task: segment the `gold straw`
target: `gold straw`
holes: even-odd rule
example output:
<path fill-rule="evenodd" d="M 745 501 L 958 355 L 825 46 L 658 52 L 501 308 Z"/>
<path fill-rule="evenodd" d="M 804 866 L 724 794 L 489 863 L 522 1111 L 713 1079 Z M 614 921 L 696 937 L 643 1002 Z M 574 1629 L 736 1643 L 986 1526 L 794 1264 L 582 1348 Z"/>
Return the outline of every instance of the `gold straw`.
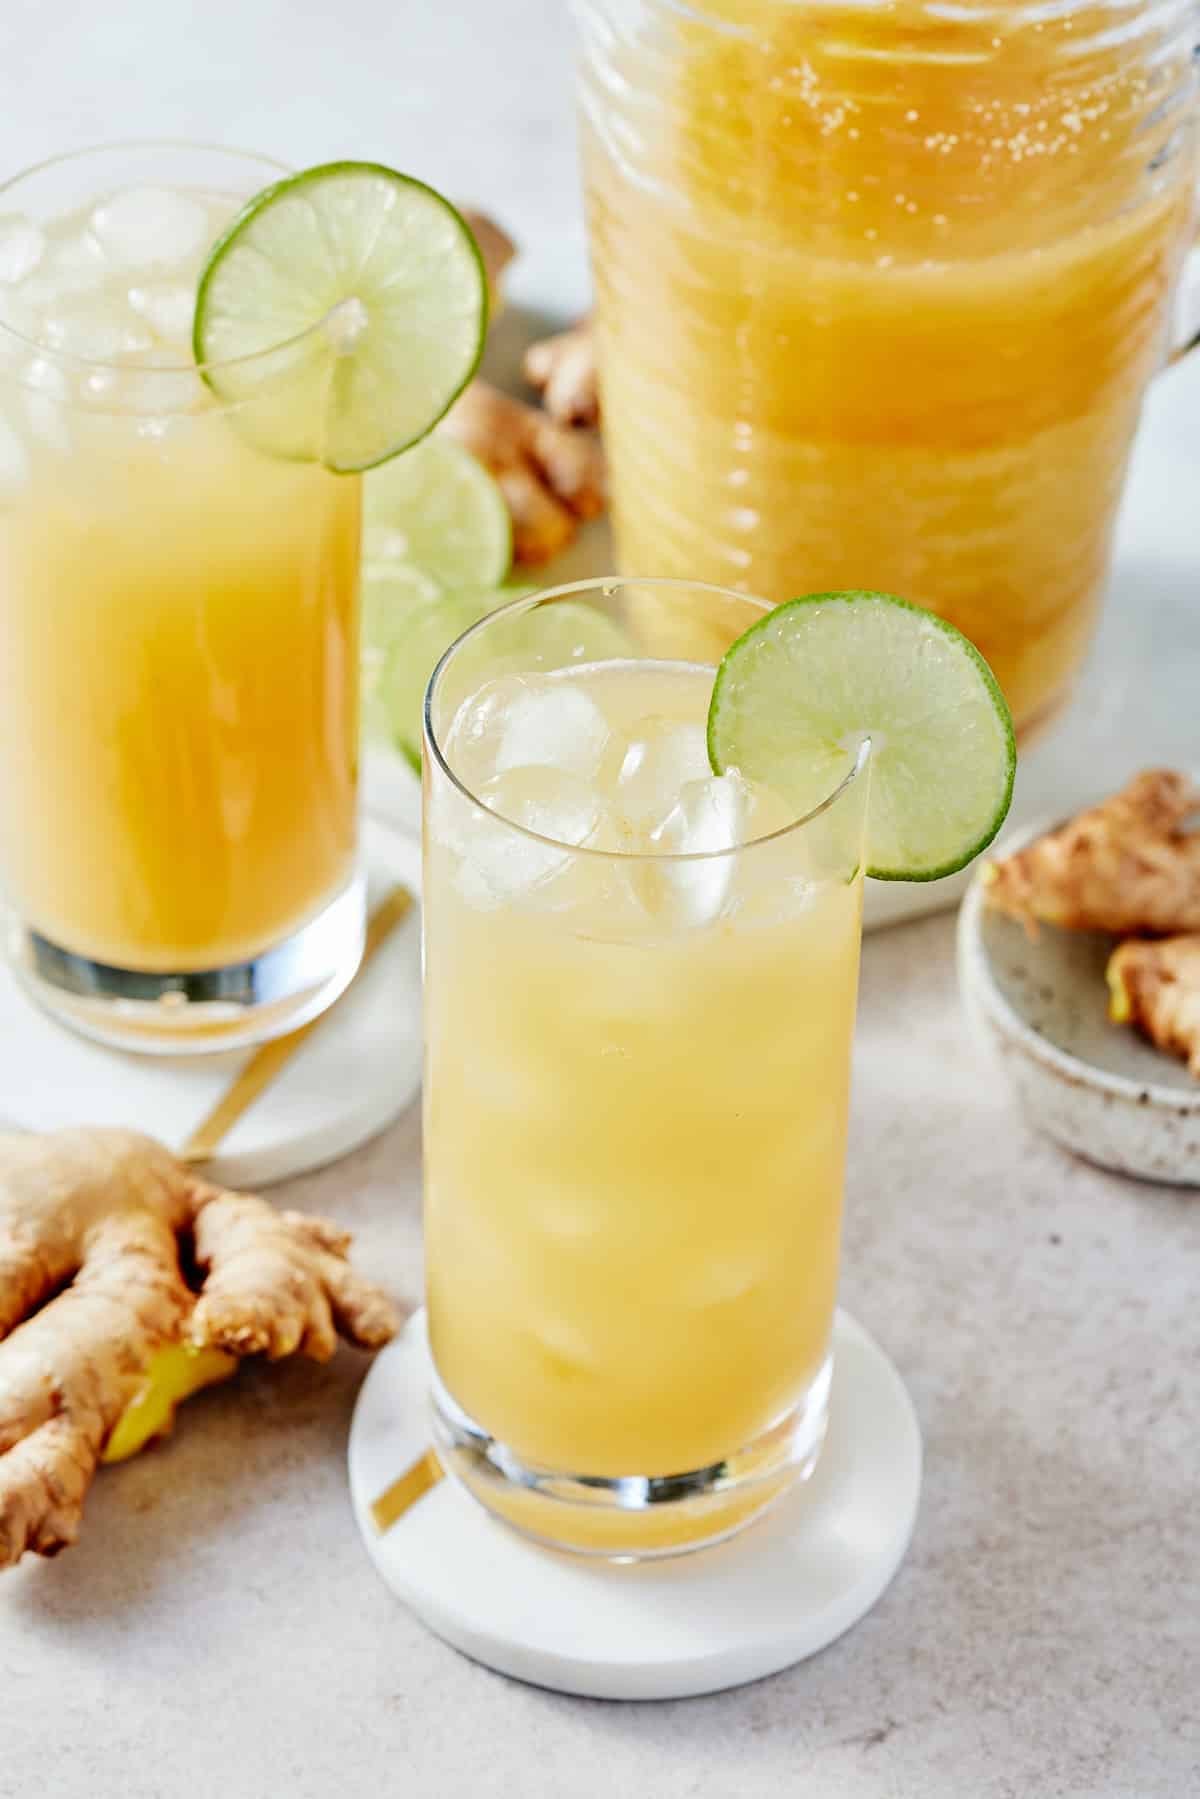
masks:
<path fill-rule="evenodd" d="M 434 1450 L 430 1449 L 387 1487 L 371 1504 L 370 1512 L 376 1531 L 383 1535 L 422 1497 L 443 1479 L 444 1472 Z"/>

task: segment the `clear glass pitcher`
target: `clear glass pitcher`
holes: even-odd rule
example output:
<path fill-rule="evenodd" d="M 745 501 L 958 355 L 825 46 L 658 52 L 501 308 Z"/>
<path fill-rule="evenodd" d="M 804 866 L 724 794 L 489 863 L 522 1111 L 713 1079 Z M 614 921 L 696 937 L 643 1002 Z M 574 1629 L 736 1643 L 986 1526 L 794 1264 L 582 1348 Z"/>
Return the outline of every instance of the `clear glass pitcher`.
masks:
<path fill-rule="evenodd" d="M 929 4 L 921 0 L 574 0 L 582 42 L 581 103 L 605 420 L 620 563 L 639 574 L 695 577 L 780 599 L 830 586 L 888 588 L 947 615 L 977 643 L 997 671 L 1021 728 L 1048 712 L 1067 691 L 1091 635 L 1109 564 L 1111 536 L 1144 389 L 1166 353 L 1171 300 L 1195 219 L 1198 12 L 1190 0 Z"/>

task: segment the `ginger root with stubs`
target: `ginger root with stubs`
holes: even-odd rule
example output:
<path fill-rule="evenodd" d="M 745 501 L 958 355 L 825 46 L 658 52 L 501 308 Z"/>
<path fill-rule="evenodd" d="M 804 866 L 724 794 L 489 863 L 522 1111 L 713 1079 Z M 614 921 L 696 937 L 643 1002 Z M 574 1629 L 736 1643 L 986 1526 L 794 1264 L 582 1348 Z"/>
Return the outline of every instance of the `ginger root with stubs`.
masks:
<path fill-rule="evenodd" d="M 526 353 L 523 366 L 525 377 L 541 394 L 544 407 L 551 417 L 561 424 L 595 429 L 600 423 L 600 403 L 594 334 L 590 318 L 585 318 L 571 328 L 532 345 Z"/>
<path fill-rule="evenodd" d="M 604 456 L 595 436 L 563 425 L 484 382 L 476 381 L 464 392 L 438 428 L 464 446 L 491 471 L 504 494 L 513 521 L 514 557 L 519 563 L 534 564 L 549 560 L 574 538 L 580 522 L 598 516 L 605 504 Z"/>
<path fill-rule="evenodd" d="M 515 243 L 498 223 L 485 214 L 465 207 L 462 214 L 478 247 L 487 279 L 492 317 L 500 309 L 502 302 L 502 280 L 504 273 L 516 254 Z"/>
<path fill-rule="evenodd" d="M 987 904 L 1034 929 L 1038 922 L 1123 936 L 1144 935 L 1162 936 L 1200 931 L 1200 830 L 1186 828 L 1200 813 L 1200 788 L 1186 775 L 1164 768 L 1141 772 L 1119 793 L 1013 854 L 988 864 L 983 874 Z"/>
<path fill-rule="evenodd" d="M 590 327 L 587 323 L 529 348 L 524 365 L 532 385 L 546 388 L 546 410 L 524 404 L 479 378 L 473 381 L 438 428 L 468 449 L 496 477 L 512 518 L 514 561 L 531 566 L 550 560 L 573 540 L 581 523 L 602 513 L 605 503 L 604 453 L 595 432 L 577 428 L 594 426 L 599 418 Z M 469 209 L 463 212 L 478 245 L 487 276 L 493 318 L 502 307 L 502 278 L 517 249 L 508 234 L 488 216 Z"/>
<path fill-rule="evenodd" d="M 400 1321 L 388 1296 L 349 1267 L 347 1235 L 325 1219 L 276 1209 L 263 1199 L 222 1189 L 200 1178 L 152 1140 L 130 1131 L 84 1129 L 44 1135 L 0 1134 L 0 1569 L 15 1563 L 27 1549 L 49 1556 L 76 1541 L 83 1503 L 97 1463 L 125 1427 L 124 1455 L 152 1431 L 170 1427 L 170 1403 L 137 1418 L 165 1361 L 168 1393 L 177 1397 L 230 1371 L 237 1358 L 260 1352 L 273 1360 L 298 1352 L 322 1362 L 334 1353 L 338 1334 L 362 1348 L 377 1348 L 392 1338 Z"/>
<path fill-rule="evenodd" d="M 1114 1023 L 1129 1024 L 1142 1031 L 1155 1046 L 1186 1061 L 1190 1073 L 1200 1079 L 1200 932 L 1154 941 L 1132 939 L 1120 945 L 1109 959 L 1106 974 L 1110 993 L 1109 1014 Z"/>

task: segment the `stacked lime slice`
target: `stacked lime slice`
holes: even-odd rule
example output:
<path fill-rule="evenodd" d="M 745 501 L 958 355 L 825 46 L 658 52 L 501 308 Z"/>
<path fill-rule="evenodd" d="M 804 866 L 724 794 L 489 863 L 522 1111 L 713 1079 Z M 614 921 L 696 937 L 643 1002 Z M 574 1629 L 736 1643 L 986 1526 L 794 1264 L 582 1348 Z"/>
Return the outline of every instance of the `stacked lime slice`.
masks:
<path fill-rule="evenodd" d="M 433 437 L 367 476 L 364 497 L 363 638 L 365 723 L 368 740 L 392 742 L 419 771 L 422 697 L 431 672 L 448 644 L 488 612 L 522 590 L 505 586 L 511 563 L 511 525 L 504 497 L 490 474 L 470 453 L 451 441 Z"/>

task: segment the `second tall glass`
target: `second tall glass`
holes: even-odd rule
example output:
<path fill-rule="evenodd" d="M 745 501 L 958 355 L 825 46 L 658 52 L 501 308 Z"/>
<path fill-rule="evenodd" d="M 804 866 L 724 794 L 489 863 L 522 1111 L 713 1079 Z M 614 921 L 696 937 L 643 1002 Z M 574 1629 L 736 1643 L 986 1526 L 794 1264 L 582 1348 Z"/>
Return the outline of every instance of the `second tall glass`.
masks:
<path fill-rule="evenodd" d="M 197 273 L 209 247 L 245 199 L 281 172 L 262 157 L 164 144 L 100 150 L 47 163 L 0 190 L 4 284 L 0 286 L 0 881 L 8 892 L 16 961 L 41 1002 L 85 1032 L 141 1050 L 209 1049 L 279 1033 L 328 1004 L 355 972 L 363 941 L 363 893 L 357 870 L 359 480 L 260 448 L 260 420 L 289 396 L 290 348 L 264 352 L 256 398 L 231 407 L 217 403 L 191 358 L 190 323 Z"/>

